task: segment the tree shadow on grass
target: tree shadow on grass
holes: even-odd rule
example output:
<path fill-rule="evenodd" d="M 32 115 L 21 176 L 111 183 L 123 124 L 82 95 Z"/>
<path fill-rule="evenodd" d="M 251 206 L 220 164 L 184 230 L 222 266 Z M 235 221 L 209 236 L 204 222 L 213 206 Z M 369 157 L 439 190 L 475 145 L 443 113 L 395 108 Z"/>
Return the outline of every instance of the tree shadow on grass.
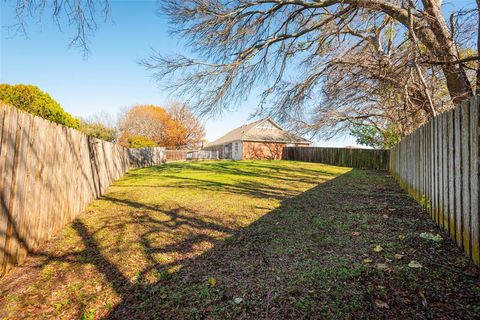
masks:
<path fill-rule="evenodd" d="M 237 176 L 270 179 L 274 179 L 289 182 L 298 182 L 299 178 L 306 182 L 315 182 L 315 176 L 321 175 L 326 176 L 335 176 L 336 174 L 331 172 L 332 169 L 306 168 L 304 163 L 298 162 L 299 166 L 287 166 L 283 167 L 281 161 L 271 161 L 271 163 L 264 161 L 258 161 L 252 160 L 247 162 L 243 161 L 242 163 L 249 163 L 244 167 L 239 167 L 238 162 L 234 161 L 220 161 L 196 163 L 197 162 L 185 163 L 171 163 L 167 166 L 154 166 L 144 169 L 150 172 L 155 172 L 164 174 L 180 172 L 186 170 L 209 173 L 214 173 L 222 175 L 233 175 Z M 289 161 L 289 164 L 295 164 L 295 161 Z M 292 175 L 296 175 L 296 178 L 291 178 Z"/>
<path fill-rule="evenodd" d="M 106 318 L 111 319 L 221 319 L 374 318 L 397 317 L 434 318 L 443 317 L 476 318 L 475 310 L 478 280 L 461 275 L 460 268 L 472 268 L 469 263 L 459 266 L 457 261 L 464 261 L 461 252 L 449 241 L 439 244 L 418 241 L 418 233 L 435 228 L 433 224 L 417 205 L 384 173 L 354 170 L 294 197 L 286 198 L 280 206 L 245 228 L 236 230 L 183 213 L 188 209 L 182 208 L 162 212 L 172 219 L 162 222 L 146 214 L 139 214 L 134 222 L 148 227 L 140 237 L 148 262 L 135 283 L 124 277 L 118 268 L 104 257 L 85 227 L 79 221 L 74 224 L 98 270 L 106 276 L 123 300 L 114 307 Z M 157 246 L 152 239 L 182 225 L 187 225 L 192 232 L 170 245 Z M 133 209 L 162 210 L 140 203 L 108 197 L 108 201 L 119 202 Z M 157 254 L 174 253 L 182 257 L 167 263 L 158 261 Z M 201 255 L 195 254 L 197 245 L 207 243 L 212 247 Z M 407 266 L 409 260 L 421 261 L 423 269 L 413 270 Z M 224 241 L 208 234 L 218 232 L 228 235 Z M 157 273 L 157 281 L 145 281 L 153 270 Z M 426 307 L 419 296 L 419 292 L 427 296 L 429 305 Z M 372 249 L 378 243 L 385 249 L 380 253 L 375 253 Z M 407 257 L 396 261 L 394 255 L 401 253 Z M 458 270 L 439 267 L 441 265 L 457 266 Z M 406 240 L 399 240 L 398 234 L 406 235 Z M 367 257 L 373 263 L 363 263 Z"/>
<path fill-rule="evenodd" d="M 202 179 L 190 177 L 182 177 L 171 175 L 163 175 L 164 178 L 171 178 L 174 182 L 170 183 L 167 185 L 135 185 L 135 187 L 150 188 L 165 188 L 172 189 L 176 188 L 187 189 L 192 189 L 210 191 L 219 191 L 229 193 L 241 194 L 256 198 L 262 198 L 283 199 L 286 197 L 297 195 L 295 194 L 299 193 L 287 186 L 283 187 L 278 187 L 257 181 L 250 181 L 248 180 L 232 182 L 223 182 L 205 179 Z M 122 186 L 125 187 L 130 188 L 130 186 Z"/>

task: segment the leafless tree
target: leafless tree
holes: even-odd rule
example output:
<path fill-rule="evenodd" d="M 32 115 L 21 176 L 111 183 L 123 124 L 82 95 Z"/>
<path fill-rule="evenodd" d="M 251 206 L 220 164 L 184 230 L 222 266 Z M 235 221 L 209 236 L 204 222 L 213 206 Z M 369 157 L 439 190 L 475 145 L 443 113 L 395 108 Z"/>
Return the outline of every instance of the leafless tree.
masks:
<path fill-rule="evenodd" d="M 199 119 L 192 114 L 187 104 L 178 102 L 171 102 L 167 109 L 173 119 L 174 120 L 179 123 L 185 128 L 184 133 L 184 145 L 188 148 L 198 148 L 202 146 L 202 141 L 205 136 L 205 130 L 203 125 Z"/>
<path fill-rule="evenodd" d="M 407 133 L 420 123 L 440 110 L 470 97 L 474 89 L 465 64 L 478 60 L 478 55 L 460 56 L 468 38 L 466 29 L 454 29 L 471 10 L 451 15 L 450 24 L 443 15 L 440 0 L 213 0 L 163 0 L 163 11 L 170 19 L 173 34 L 184 38 L 195 55 L 195 59 L 185 56 L 165 56 L 156 51 L 144 62 L 168 88 L 191 98 L 197 111 L 201 113 L 214 113 L 225 109 L 243 99 L 254 87 L 263 86 L 263 104 L 258 112 L 273 114 L 283 120 L 293 121 L 310 131 L 331 126 L 340 131 L 339 123 L 360 119 L 379 119 L 378 123 L 406 118 L 403 131 Z"/>

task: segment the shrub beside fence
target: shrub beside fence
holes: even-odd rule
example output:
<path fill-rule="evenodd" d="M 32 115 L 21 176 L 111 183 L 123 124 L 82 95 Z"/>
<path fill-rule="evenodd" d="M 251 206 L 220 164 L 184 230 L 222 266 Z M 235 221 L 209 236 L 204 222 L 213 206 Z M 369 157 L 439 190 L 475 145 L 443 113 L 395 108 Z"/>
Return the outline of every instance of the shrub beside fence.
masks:
<path fill-rule="evenodd" d="M 336 148 L 314 147 L 286 147 L 284 154 L 284 160 L 291 160 L 323 163 L 333 165 L 342 166 L 365 169 L 388 170 L 389 150 L 360 149 L 350 148 Z"/>
<path fill-rule="evenodd" d="M 103 194 L 111 183 L 122 176 L 131 167 L 139 167 L 162 163 L 164 158 L 162 148 L 153 148 L 149 150 L 127 149 L 116 144 L 89 137 L 78 131 L 0 104 L 0 277 L 16 264 L 22 264 L 28 252 L 34 252 L 42 244 L 79 215 L 91 201 Z"/>
<path fill-rule="evenodd" d="M 475 263 L 480 264 L 479 215 L 479 166 L 480 162 L 479 133 L 480 118 L 479 113 L 479 97 L 474 97 L 469 101 L 465 102 L 453 109 L 434 118 L 393 147 L 390 154 L 390 171 L 394 177 L 409 194 L 425 207 L 436 223 L 444 229 Z"/>

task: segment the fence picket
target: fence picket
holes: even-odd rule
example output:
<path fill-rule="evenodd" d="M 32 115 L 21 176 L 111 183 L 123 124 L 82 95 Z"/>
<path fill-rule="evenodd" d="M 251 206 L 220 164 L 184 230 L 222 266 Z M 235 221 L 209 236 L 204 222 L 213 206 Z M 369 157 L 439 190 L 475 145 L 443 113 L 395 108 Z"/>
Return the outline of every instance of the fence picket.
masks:
<path fill-rule="evenodd" d="M 455 151 L 456 153 L 454 142 L 455 142 L 454 119 L 454 110 L 450 110 L 448 113 L 447 124 L 447 134 L 448 140 L 447 155 L 448 187 L 448 210 L 447 208 L 448 216 L 449 234 L 452 239 L 456 239 L 456 229 L 455 206 Z"/>
<path fill-rule="evenodd" d="M 470 124 L 469 109 L 469 104 L 464 102 L 461 106 L 462 128 L 461 134 L 462 150 L 462 160 L 461 164 L 462 172 L 462 200 L 463 208 L 462 212 L 463 230 L 463 247 L 466 254 L 470 257 L 470 234 L 469 236 L 470 228 L 470 198 L 469 200 L 470 192 L 470 165 L 469 160 L 470 156 L 469 143 Z"/>
<path fill-rule="evenodd" d="M 10 170 L 10 167 L 7 167 L 8 163 L 7 157 L 8 153 L 7 150 L 11 150 L 10 141 L 9 128 L 11 125 L 11 108 L 3 108 L 2 113 L 4 116 L 0 133 L 0 207 L 0 275 L 2 272 L 2 265 L 5 258 L 5 247 L 6 233 L 8 222 L 8 209 L 6 201 L 9 194 L 7 187 L 9 182 L 6 178 L 8 174 L 6 170 Z"/>
<path fill-rule="evenodd" d="M 473 261 L 480 265 L 480 241 L 479 234 L 480 230 L 479 193 L 479 147 L 479 98 L 475 97 L 470 102 L 469 110 L 470 116 L 470 174 L 469 172 L 470 180 L 470 208 L 471 212 L 470 221 L 471 230 L 470 235 L 470 240 L 472 256 Z"/>
<path fill-rule="evenodd" d="M 9 241 L 9 227 L 11 219 L 10 204 L 12 186 L 13 164 L 14 163 L 16 131 L 18 114 L 15 108 L 7 108 L 5 116 L 7 118 L 3 128 L 2 139 L 2 152 L 0 158 L 0 211 L 0 265 L 0 274 L 5 272 L 9 258 L 10 252 L 7 251 L 7 244 Z"/>
<path fill-rule="evenodd" d="M 11 128 L 16 130 L 11 132 L 15 135 L 15 139 L 12 171 L 10 196 L 8 209 L 9 215 L 5 246 L 5 252 L 8 257 L 4 263 L 5 272 L 7 272 L 14 266 L 17 259 L 17 249 L 19 245 L 18 243 L 20 240 L 17 234 L 18 226 L 18 222 L 20 218 L 19 206 L 22 201 L 19 197 L 23 196 L 23 189 L 24 183 L 23 179 L 24 175 L 24 167 L 22 164 L 25 156 L 21 154 L 22 148 L 22 142 L 24 142 L 24 128 L 26 115 L 22 113 L 18 112 L 16 124 L 16 128 Z"/>

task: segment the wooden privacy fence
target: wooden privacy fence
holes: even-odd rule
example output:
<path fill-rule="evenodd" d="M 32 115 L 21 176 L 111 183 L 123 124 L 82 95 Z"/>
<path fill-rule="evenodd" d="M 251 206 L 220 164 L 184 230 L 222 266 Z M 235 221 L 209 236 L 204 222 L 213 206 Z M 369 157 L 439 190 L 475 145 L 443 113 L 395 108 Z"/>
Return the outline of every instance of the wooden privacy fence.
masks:
<path fill-rule="evenodd" d="M 393 147 L 390 154 L 390 171 L 395 178 L 406 191 L 426 208 L 436 223 L 444 229 L 475 263 L 480 264 L 479 239 L 479 150 L 479 97 L 474 97 L 469 101 L 465 102 L 453 109 L 434 118 Z"/>
<path fill-rule="evenodd" d="M 322 163 L 334 165 L 365 169 L 388 170 L 389 150 L 360 149 L 350 148 L 336 148 L 314 147 L 286 147 L 283 158 L 286 160 L 291 160 Z"/>
<path fill-rule="evenodd" d="M 129 153 L 130 167 L 134 168 L 138 168 L 150 166 L 158 164 L 166 163 L 166 157 L 165 148 L 161 147 L 155 147 L 153 148 L 134 148 L 128 149 Z"/>
<path fill-rule="evenodd" d="M 187 158 L 187 154 L 188 150 L 166 150 L 166 161 L 179 161 L 186 160 Z"/>
<path fill-rule="evenodd" d="M 215 159 L 219 159 L 219 153 L 218 151 L 198 150 L 196 151 L 188 151 L 186 154 L 186 160 L 202 160 Z"/>
<path fill-rule="evenodd" d="M 116 144 L 89 137 L 78 131 L 0 104 L 0 277 L 15 265 L 23 262 L 28 252 L 33 252 L 43 243 L 81 213 L 92 200 L 103 194 L 111 183 L 122 176 L 131 167 L 140 167 L 164 162 L 163 150 L 159 148 L 130 150 Z"/>

